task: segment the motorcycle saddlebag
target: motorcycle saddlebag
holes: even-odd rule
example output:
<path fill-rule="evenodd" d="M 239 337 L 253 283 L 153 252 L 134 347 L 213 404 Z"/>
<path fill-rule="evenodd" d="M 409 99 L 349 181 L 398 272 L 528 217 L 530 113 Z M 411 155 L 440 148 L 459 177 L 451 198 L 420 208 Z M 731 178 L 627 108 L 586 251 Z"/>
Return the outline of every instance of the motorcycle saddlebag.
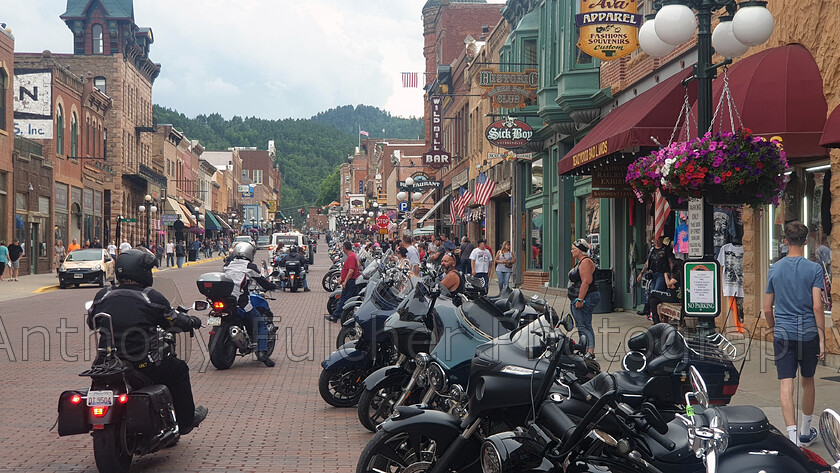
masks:
<path fill-rule="evenodd" d="M 88 389 L 65 391 L 61 393 L 58 406 L 58 432 L 59 436 L 65 436 L 86 433 L 91 430 L 91 426 L 88 421 L 87 416 L 88 407 L 83 400 L 74 404 L 70 399 L 75 395 L 82 397 L 86 396 Z"/>
<path fill-rule="evenodd" d="M 175 422 L 172 418 L 171 409 L 174 409 L 171 394 L 167 387 L 163 385 L 152 385 L 130 392 L 125 414 L 128 431 L 147 434 L 155 434 L 174 427 Z"/>

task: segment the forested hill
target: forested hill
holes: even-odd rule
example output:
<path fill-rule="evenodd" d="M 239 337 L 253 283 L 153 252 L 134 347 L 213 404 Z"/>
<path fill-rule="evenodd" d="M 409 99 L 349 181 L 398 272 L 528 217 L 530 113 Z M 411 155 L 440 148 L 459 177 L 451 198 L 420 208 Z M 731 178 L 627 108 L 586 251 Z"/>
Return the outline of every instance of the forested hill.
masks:
<path fill-rule="evenodd" d="M 360 130 L 368 132 L 371 138 L 420 139 L 424 133 L 424 126 L 421 118 L 411 118 L 407 119 L 391 116 L 389 112 L 384 111 L 376 107 L 364 105 L 346 105 L 331 109 L 313 116 L 312 120 L 329 125 L 354 136 Z"/>
<path fill-rule="evenodd" d="M 229 120 L 218 114 L 200 115 L 190 118 L 174 110 L 154 105 L 153 112 L 156 123 L 172 125 L 192 140 L 198 140 L 208 150 L 225 150 L 231 147 L 255 147 L 266 150 L 269 140 L 274 140 L 277 150 L 277 158 L 283 177 L 282 208 L 308 205 L 323 205 L 338 198 L 338 167 L 354 149 L 357 144 L 358 122 L 362 128 L 373 126 L 379 127 L 379 134 L 384 127 L 389 137 L 400 138 L 416 138 L 423 130 L 422 122 L 392 117 L 386 112 L 373 107 L 340 107 L 320 114 L 312 119 L 297 119 L 267 120 L 253 117 L 243 118 L 236 116 Z M 378 136 L 370 130 L 372 138 Z M 361 110 L 356 118 L 355 110 Z"/>

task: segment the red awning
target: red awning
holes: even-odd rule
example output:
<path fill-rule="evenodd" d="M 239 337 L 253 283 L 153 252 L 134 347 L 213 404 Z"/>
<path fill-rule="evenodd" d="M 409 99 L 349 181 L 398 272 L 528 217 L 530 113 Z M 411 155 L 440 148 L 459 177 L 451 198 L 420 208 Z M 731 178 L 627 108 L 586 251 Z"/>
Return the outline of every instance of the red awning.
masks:
<path fill-rule="evenodd" d="M 799 158 L 824 156 L 828 151 L 820 146 L 820 139 L 826 122 L 827 108 L 820 70 L 808 49 L 798 43 L 762 51 L 739 61 L 730 67 L 728 76 L 734 102 L 741 115 L 743 126 L 752 130 L 753 134 L 767 138 L 780 137 L 788 158 Z M 715 124 L 714 131 L 719 129 L 728 130 L 732 129 L 728 109 L 724 103 Z M 716 107 L 723 88 L 723 77 L 719 75 L 713 86 L 713 106 Z M 691 112 L 696 117 L 696 103 Z M 692 136 L 696 136 L 696 130 L 691 130 Z"/>
<path fill-rule="evenodd" d="M 692 74 L 691 68 L 687 68 L 620 106 L 613 109 L 578 142 L 558 163 L 559 174 L 565 174 L 584 165 L 590 164 L 604 156 L 634 147 L 658 147 L 651 137 L 666 145 L 672 133 L 684 101 L 685 89 L 680 83 Z M 693 80 L 689 85 L 689 100 L 693 103 L 696 99 L 697 85 Z"/>
<path fill-rule="evenodd" d="M 820 146 L 831 148 L 840 148 L 840 106 L 837 106 L 832 112 L 826 121 L 820 142 Z"/>

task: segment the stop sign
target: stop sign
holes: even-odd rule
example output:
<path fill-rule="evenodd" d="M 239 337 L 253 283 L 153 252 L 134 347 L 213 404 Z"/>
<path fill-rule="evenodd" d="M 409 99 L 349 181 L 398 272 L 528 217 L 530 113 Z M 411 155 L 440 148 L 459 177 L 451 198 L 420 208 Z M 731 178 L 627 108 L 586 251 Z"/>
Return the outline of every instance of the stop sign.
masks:
<path fill-rule="evenodd" d="M 376 218 L 376 222 L 379 227 L 383 228 L 387 228 L 390 223 L 390 218 L 386 215 L 381 215 Z"/>

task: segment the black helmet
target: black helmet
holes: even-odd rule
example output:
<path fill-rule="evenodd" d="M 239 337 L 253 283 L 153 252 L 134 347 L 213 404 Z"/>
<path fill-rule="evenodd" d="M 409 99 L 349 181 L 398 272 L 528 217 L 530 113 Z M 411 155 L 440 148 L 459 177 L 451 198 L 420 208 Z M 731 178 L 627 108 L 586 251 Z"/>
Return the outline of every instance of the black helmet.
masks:
<path fill-rule="evenodd" d="M 130 280 L 139 284 L 144 287 L 152 286 L 153 282 L 152 268 L 158 266 L 158 262 L 154 255 L 148 250 L 144 248 L 133 248 L 128 250 L 121 252 L 115 264 L 116 277 L 121 283 L 125 280 Z"/>
<path fill-rule="evenodd" d="M 292 245 L 289 251 L 290 251 L 291 254 L 297 254 L 299 249 L 297 245 Z"/>
<path fill-rule="evenodd" d="M 253 262 L 256 252 L 256 248 L 251 244 L 247 242 L 240 242 L 234 247 L 233 254 L 234 258 L 245 259 L 251 262 Z"/>

